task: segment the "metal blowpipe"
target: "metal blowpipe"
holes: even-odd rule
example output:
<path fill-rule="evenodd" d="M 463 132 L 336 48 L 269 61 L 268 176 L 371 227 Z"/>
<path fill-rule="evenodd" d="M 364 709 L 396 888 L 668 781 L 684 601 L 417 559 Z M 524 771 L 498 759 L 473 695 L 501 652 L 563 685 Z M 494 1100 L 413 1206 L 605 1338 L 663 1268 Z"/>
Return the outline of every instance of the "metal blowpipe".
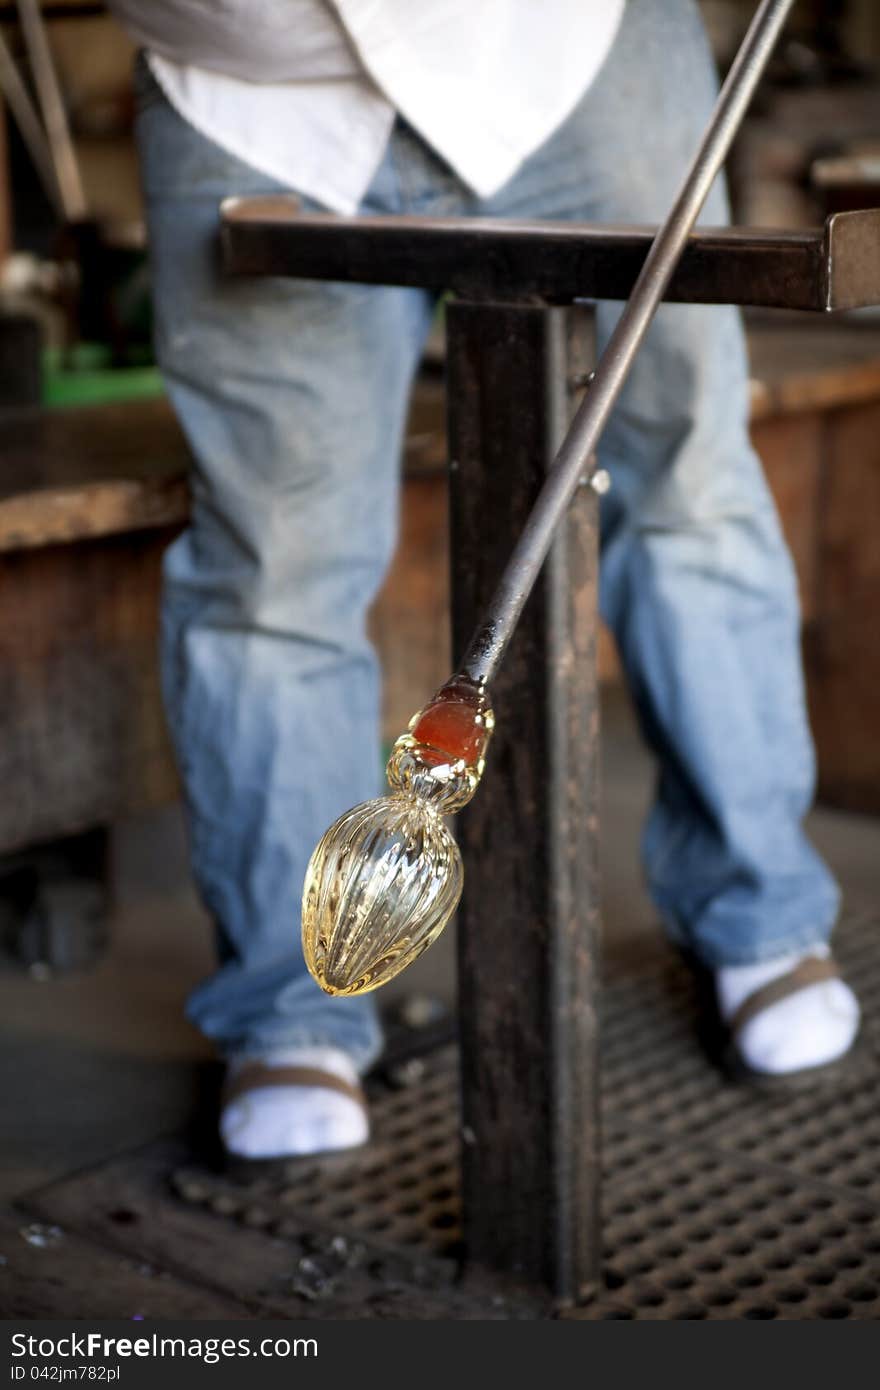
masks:
<path fill-rule="evenodd" d="M 762 0 L 721 90 L 712 116 L 671 211 L 658 231 L 626 305 L 557 454 L 487 610 L 471 640 L 459 669 L 411 720 L 407 731 L 395 741 L 386 770 L 391 794 L 361 804 L 341 816 L 322 837 L 311 858 L 305 880 L 302 909 L 302 938 L 306 965 L 321 988 L 334 996 L 365 993 L 390 981 L 435 941 L 457 907 L 463 884 L 463 867 L 458 848 L 442 818 L 464 806 L 477 790 L 494 724 L 489 687 L 552 542 L 554 531 L 582 479 L 634 359 L 769 58 L 793 0 Z"/>

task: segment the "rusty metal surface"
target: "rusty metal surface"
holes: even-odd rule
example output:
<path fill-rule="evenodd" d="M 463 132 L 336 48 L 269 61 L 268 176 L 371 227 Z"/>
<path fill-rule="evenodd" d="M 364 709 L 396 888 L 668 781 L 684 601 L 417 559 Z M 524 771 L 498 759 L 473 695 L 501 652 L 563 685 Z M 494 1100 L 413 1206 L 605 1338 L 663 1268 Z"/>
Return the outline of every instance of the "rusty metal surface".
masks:
<path fill-rule="evenodd" d="M 598 1275 L 597 962 L 598 954 L 596 592 L 598 560 L 598 497 L 586 487 L 568 511 L 491 692 L 500 716 L 480 793 L 459 818 L 459 839 L 465 864 L 465 890 L 458 918 L 460 1024 L 463 1056 L 465 1244 L 470 1259 L 542 1284 L 563 1300 L 580 1299 L 592 1288 Z M 482 613 L 539 489 L 571 410 L 565 382 L 592 357 L 588 346 L 577 363 L 568 363 L 566 310 L 451 304 L 447 314 L 453 617 L 453 651 L 461 651 Z"/>
<path fill-rule="evenodd" d="M 877 1212 L 836 1192 L 813 1192 L 799 1187 L 784 1173 L 739 1161 L 726 1163 L 718 1154 L 701 1148 L 667 1150 L 659 1172 L 643 1171 L 631 1184 L 615 1183 L 608 1191 L 606 1226 L 607 1257 L 603 1300 L 577 1314 L 584 1319 L 738 1320 L 876 1318 L 880 1312 L 880 1287 L 876 1276 Z"/>
<path fill-rule="evenodd" d="M 4 1254 L 0 1267 L 0 1315 L 3 1319 L 50 1318 L 82 1318 L 241 1319 L 250 1316 L 247 1306 L 233 1298 L 173 1277 L 168 1271 L 117 1249 L 108 1249 L 70 1231 L 29 1222 L 19 1214 L 0 1210 L 0 1248 Z"/>
<path fill-rule="evenodd" d="M 565 1315 L 588 1319 L 825 1319 L 876 1320 L 880 1315 L 880 979 L 877 914 L 846 918 L 838 933 L 838 955 L 860 992 L 867 1023 L 863 1046 L 849 1073 L 829 1087 L 767 1095 L 725 1083 L 699 1043 L 700 997 L 690 972 L 659 938 L 636 942 L 608 956 L 604 980 L 603 1075 L 604 1172 L 602 1284 L 595 1301 Z M 424 1055 L 408 1086 L 393 1087 L 379 1077 L 370 1085 L 375 1137 L 361 1152 L 331 1160 L 294 1162 L 282 1175 L 245 1186 L 186 1156 L 185 1146 L 155 1145 L 54 1185 L 28 1201 L 30 1213 L 186 1283 L 241 1302 L 249 1316 L 362 1317 L 548 1317 L 546 1300 L 485 1278 L 479 1284 L 460 1283 L 459 1103 L 456 1052 L 447 1045 Z M 27 1311 L 59 1311 L 58 1294 L 31 1275 Z M 103 1293 L 92 1277 L 91 1303 Z"/>
<path fill-rule="evenodd" d="M 827 281 L 826 296 L 828 309 L 850 309 L 876 303 L 880 297 L 880 209 L 875 208 L 868 210 L 837 213 L 828 218 L 825 225 L 824 254 Z"/>
<path fill-rule="evenodd" d="M 632 289 L 653 238 L 655 228 L 532 221 L 398 217 L 350 217 L 301 213 L 296 198 L 274 197 L 231 199 L 223 205 L 222 248 L 225 268 L 232 274 L 281 275 L 370 283 L 387 283 L 455 291 L 465 298 L 536 303 L 569 303 L 578 298 L 625 299 Z M 692 233 L 665 298 L 680 302 L 723 303 L 824 312 L 880 302 L 880 209 L 837 214 L 824 227 L 792 231 L 751 228 L 708 228 Z"/>
<path fill-rule="evenodd" d="M 437 1153 L 429 1126 L 413 1155 L 419 1163 L 417 1182 L 397 1190 L 398 1164 L 394 1115 L 373 1090 L 377 1134 L 368 1150 L 323 1161 L 291 1163 L 286 1178 L 243 1185 L 221 1177 L 207 1165 L 194 1166 L 184 1142 L 164 1140 L 58 1183 L 29 1198 L 19 1225 L 34 1218 L 58 1230 L 58 1243 L 44 1251 L 42 1291 L 30 1258 L 31 1280 L 27 1292 L 14 1303 L 5 1281 L 14 1281 L 21 1263 L 14 1243 L 8 1266 L 0 1267 L 0 1317 L 13 1305 L 19 1316 L 63 1315 L 52 1254 L 77 1247 L 81 1293 L 76 1293 L 76 1268 L 65 1268 L 63 1316 L 84 1316 L 97 1305 L 105 1316 L 127 1316 L 144 1309 L 148 1291 L 142 1289 L 140 1307 L 127 1304 L 97 1252 L 114 1252 L 161 1280 L 169 1279 L 236 1304 L 242 1316 L 270 1318 L 370 1318 L 517 1319 L 546 1313 L 546 1301 L 478 1274 L 464 1281 L 448 1246 L 457 1234 L 457 1219 L 415 1234 L 406 1206 L 439 1214 L 426 1192 L 438 1188 L 437 1167 L 456 1174 L 454 1158 Z M 445 1087 L 444 1130 L 455 1120 L 455 1088 Z M 408 1093 L 406 1109 L 415 1110 L 414 1092 Z"/>

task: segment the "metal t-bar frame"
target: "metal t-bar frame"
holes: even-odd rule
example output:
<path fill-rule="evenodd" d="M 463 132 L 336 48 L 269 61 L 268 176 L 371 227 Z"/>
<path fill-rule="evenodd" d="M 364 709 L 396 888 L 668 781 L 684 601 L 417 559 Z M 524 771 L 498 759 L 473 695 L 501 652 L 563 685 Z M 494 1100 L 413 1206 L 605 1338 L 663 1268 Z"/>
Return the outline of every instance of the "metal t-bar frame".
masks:
<path fill-rule="evenodd" d="M 223 208 L 223 253 L 228 272 L 450 288 L 458 294 L 447 315 L 454 636 L 457 648 L 475 631 L 467 665 L 477 677 L 493 673 L 495 707 L 502 711 L 483 788 L 461 819 L 460 836 L 468 883 L 459 918 L 459 991 L 462 1046 L 464 1227 L 468 1259 L 541 1284 L 563 1302 L 587 1298 L 598 1277 L 598 969 L 596 587 L 598 544 L 597 497 L 577 480 L 659 298 L 824 310 L 880 300 L 880 213 L 838 214 L 819 232 L 778 233 L 724 229 L 687 233 L 743 108 L 739 95 L 725 87 L 716 112 L 719 143 L 701 148 L 692 170 L 700 199 L 677 204 L 661 238 L 644 229 L 496 222 L 300 216 L 294 199 L 231 200 Z M 571 411 L 567 383 L 584 377 L 583 335 L 575 336 L 573 374 L 564 312 L 546 306 L 591 298 L 624 298 L 636 282 L 644 288 L 608 361 L 604 388 L 598 373 L 568 442 L 566 472 L 529 548 L 529 583 L 515 570 L 511 594 L 499 604 L 498 575 L 511 573 L 508 547 L 533 521 Z M 751 88 L 788 7 L 787 0 L 765 0 L 739 61 L 740 80 Z M 497 662 L 530 591 L 507 662 Z"/>
<path fill-rule="evenodd" d="M 228 273 L 246 276 L 291 276 L 449 291 L 468 301 L 551 305 L 591 299 L 624 300 L 631 293 L 657 228 L 568 222 L 392 216 L 343 216 L 303 213 L 294 195 L 226 199 L 222 211 L 223 260 Z M 792 231 L 751 228 L 701 228 L 690 234 L 664 296 L 670 302 L 729 304 L 817 312 L 852 309 L 876 304 L 880 298 L 880 209 L 834 214 L 821 228 Z"/>

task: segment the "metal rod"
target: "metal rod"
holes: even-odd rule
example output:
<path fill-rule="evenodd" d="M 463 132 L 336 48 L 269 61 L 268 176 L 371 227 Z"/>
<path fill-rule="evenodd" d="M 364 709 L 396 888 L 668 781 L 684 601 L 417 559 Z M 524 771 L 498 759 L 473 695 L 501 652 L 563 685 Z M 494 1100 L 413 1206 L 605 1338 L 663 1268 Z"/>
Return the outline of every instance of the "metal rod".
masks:
<path fill-rule="evenodd" d="M 597 366 L 595 377 L 575 416 L 483 618 L 470 641 L 460 669 L 477 683 L 488 683 L 497 668 L 548 551 L 555 528 L 580 483 L 635 357 L 710 189 L 720 169 L 794 0 L 762 0 L 719 94 L 710 122 L 669 214 L 658 231 L 630 297 Z"/>
<path fill-rule="evenodd" d="M 61 91 L 43 20 L 37 0 L 18 0 L 18 10 L 48 140 L 49 148 L 65 216 L 70 223 L 85 220 L 87 205 L 78 164 L 71 137 Z"/>
<path fill-rule="evenodd" d="M 63 214 L 63 204 L 47 139 L 35 107 L 20 75 L 13 56 L 2 33 L 0 33 L 0 93 L 10 108 L 24 143 L 30 155 L 46 194 L 57 213 Z"/>

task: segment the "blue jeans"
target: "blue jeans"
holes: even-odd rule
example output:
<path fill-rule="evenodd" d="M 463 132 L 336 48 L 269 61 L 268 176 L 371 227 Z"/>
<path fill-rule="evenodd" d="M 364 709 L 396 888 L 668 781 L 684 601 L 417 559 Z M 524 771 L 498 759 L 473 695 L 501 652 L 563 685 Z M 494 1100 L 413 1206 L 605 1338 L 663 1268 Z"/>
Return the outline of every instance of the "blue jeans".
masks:
<path fill-rule="evenodd" d="M 395 545 L 399 457 L 409 388 L 435 306 L 419 291 L 270 279 L 224 280 L 217 257 L 218 204 L 227 195 L 277 192 L 277 185 L 203 138 L 177 115 L 141 68 L 138 127 L 152 257 L 159 362 L 195 457 L 191 525 L 167 553 L 162 634 L 164 692 L 187 798 L 194 874 L 218 932 L 220 969 L 190 997 L 189 1016 L 228 1052 L 321 1043 L 340 1046 L 364 1068 L 381 1047 L 373 999 L 326 999 L 306 973 L 299 946 L 300 897 L 308 854 L 326 826 L 346 808 L 377 793 L 381 784 L 378 667 L 364 625 Z M 837 912 L 838 890 L 800 828 L 813 788 L 813 756 L 802 689 L 796 583 L 771 499 L 747 433 L 747 371 L 739 316 L 727 307 L 663 306 L 602 441 L 601 458 L 615 484 L 603 501 L 602 612 L 615 634 L 645 734 L 659 760 L 657 795 L 643 838 L 649 888 L 671 934 L 710 964 L 750 962 L 826 940 Z M 631 0 L 613 51 L 577 110 L 495 198 L 479 201 L 401 121 L 363 203 L 364 212 L 657 222 L 665 213 L 712 104 L 716 81 L 696 9 L 690 0 Z M 720 183 L 709 198 L 703 221 L 719 225 L 728 215 Z M 606 301 L 597 307 L 600 347 L 621 309 Z"/>

